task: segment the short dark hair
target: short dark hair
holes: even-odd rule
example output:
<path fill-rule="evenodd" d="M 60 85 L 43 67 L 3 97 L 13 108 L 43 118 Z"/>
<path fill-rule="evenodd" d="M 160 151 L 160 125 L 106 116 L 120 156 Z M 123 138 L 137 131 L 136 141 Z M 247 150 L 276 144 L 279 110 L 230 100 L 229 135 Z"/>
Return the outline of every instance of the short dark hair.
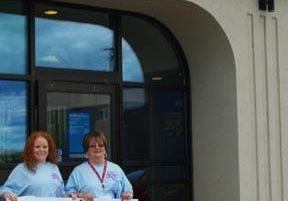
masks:
<path fill-rule="evenodd" d="M 104 133 L 97 131 L 93 131 L 95 132 L 91 132 L 84 135 L 82 143 L 83 148 L 86 154 L 87 150 L 88 152 L 89 146 L 92 140 L 102 140 L 104 144 L 105 149 L 106 151 L 107 145 L 107 139 Z"/>

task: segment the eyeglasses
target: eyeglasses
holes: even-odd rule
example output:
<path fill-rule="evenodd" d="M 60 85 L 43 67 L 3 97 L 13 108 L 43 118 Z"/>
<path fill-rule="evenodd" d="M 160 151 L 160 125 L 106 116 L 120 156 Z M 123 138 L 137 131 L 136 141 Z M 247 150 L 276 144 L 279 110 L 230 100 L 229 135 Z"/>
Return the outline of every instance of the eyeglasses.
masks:
<path fill-rule="evenodd" d="M 103 144 L 92 144 L 88 146 L 90 147 L 88 148 L 94 148 L 99 147 L 100 148 L 104 148 L 106 146 Z"/>

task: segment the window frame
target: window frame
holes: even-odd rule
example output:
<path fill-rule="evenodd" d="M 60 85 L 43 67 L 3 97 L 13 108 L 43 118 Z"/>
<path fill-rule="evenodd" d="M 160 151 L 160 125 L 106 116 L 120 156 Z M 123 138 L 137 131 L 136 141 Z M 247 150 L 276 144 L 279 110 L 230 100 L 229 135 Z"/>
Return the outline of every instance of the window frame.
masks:
<path fill-rule="evenodd" d="M 114 161 L 124 168 L 128 168 L 151 165 L 160 166 L 167 164 L 160 161 L 138 161 L 134 162 L 124 161 L 120 145 L 123 146 L 123 142 L 121 139 L 123 128 L 122 122 L 123 118 L 123 108 L 122 104 L 123 92 L 124 88 L 137 87 L 159 89 L 170 89 L 183 90 L 185 93 L 185 107 L 187 112 L 185 116 L 186 125 L 185 130 L 185 159 L 182 163 L 185 167 L 187 174 L 187 178 L 178 180 L 169 180 L 169 182 L 176 183 L 184 183 L 186 187 L 186 200 L 192 200 L 192 193 L 191 191 L 193 183 L 192 160 L 191 112 L 190 84 L 188 65 L 185 55 L 178 41 L 168 28 L 152 17 L 139 13 L 102 8 L 69 3 L 43 0 L 31 0 L 24 3 L 24 12 L 27 16 L 27 28 L 28 32 L 27 36 L 28 46 L 27 56 L 28 66 L 28 71 L 26 75 L 18 75 L 4 74 L 0 73 L 0 79 L 15 80 L 26 81 L 28 89 L 27 106 L 28 115 L 27 113 L 28 123 L 27 130 L 28 136 L 31 131 L 39 128 L 37 112 L 38 85 L 39 79 L 48 79 L 64 81 L 74 81 L 78 82 L 82 81 L 85 76 L 85 82 L 95 82 L 115 86 L 115 109 L 119 112 L 116 116 L 115 128 L 117 139 L 117 150 L 120 150 L 115 155 Z M 114 72 L 94 72 L 77 70 L 53 69 L 45 68 L 37 69 L 35 65 L 35 5 L 39 3 L 50 5 L 60 6 L 78 9 L 83 9 L 91 11 L 108 13 L 113 21 L 113 28 L 115 31 L 114 38 L 114 42 L 116 59 Z M 174 84 L 157 82 L 153 83 L 144 83 L 126 82 L 122 81 L 122 73 L 121 20 L 122 15 L 137 17 L 147 21 L 156 27 L 165 37 L 175 51 L 176 56 L 183 75 L 183 84 L 180 86 L 174 86 Z M 140 184 L 150 186 L 155 184 L 164 185 L 168 181 L 155 179 Z M 17 164 L 0 165 L 1 172 L 5 171 L 10 172 L 12 168 Z M 75 163 L 70 165 L 75 165 Z"/>

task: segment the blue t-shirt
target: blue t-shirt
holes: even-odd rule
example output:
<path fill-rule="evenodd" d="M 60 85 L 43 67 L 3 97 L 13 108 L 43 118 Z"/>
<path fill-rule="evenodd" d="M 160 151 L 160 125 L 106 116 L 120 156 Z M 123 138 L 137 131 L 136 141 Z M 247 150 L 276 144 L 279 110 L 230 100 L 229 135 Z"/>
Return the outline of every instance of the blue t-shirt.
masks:
<path fill-rule="evenodd" d="M 36 165 L 36 172 L 31 172 L 33 171 L 28 170 L 27 166 L 22 163 L 18 164 L 13 170 L 4 184 L 0 188 L 0 196 L 5 192 L 12 192 L 20 196 L 27 196 L 29 195 L 43 197 L 59 197 L 65 195 L 64 189 L 64 185 L 62 177 L 59 170 L 58 166 L 49 162 L 44 163 Z"/>
<path fill-rule="evenodd" d="M 122 193 L 128 191 L 133 191 L 132 186 L 120 166 L 107 160 L 107 168 L 105 176 L 103 182 L 104 188 L 102 187 L 102 183 L 93 170 L 90 166 L 88 162 L 85 162 L 75 167 L 68 179 L 66 186 L 66 193 L 77 192 L 89 192 L 93 194 L 97 198 L 104 197 L 116 198 L 120 198 Z M 101 177 L 103 171 L 104 165 L 93 165 Z"/>

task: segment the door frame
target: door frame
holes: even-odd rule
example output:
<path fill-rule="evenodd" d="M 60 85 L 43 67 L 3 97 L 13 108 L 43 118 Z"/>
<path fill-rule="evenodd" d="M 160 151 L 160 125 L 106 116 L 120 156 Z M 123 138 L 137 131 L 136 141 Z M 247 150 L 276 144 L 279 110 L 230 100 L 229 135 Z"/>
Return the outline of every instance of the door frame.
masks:
<path fill-rule="evenodd" d="M 62 81 L 54 80 L 46 78 L 42 78 L 37 80 L 36 85 L 37 94 L 35 104 L 35 124 L 38 130 L 47 130 L 47 93 L 52 92 L 74 93 L 85 94 L 100 94 L 109 95 L 111 103 L 110 112 L 110 131 L 111 129 L 110 137 L 111 135 L 110 142 L 111 149 L 110 157 L 111 155 L 111 160 L 119 162 L 120 143 L 119 135 L 119 131 L 117 132 L 118 124 L 116 120 L 118 112 L 116 110 L 116 85 L 108 85 L 95 83 L 91 82 L 69 81 Z M 84 161 L 74 160 L 69 161 L 65 161 L 58 164 L 62 173 L 63 178 L 65 181 L 68 177 L 74 166 Z"/>

